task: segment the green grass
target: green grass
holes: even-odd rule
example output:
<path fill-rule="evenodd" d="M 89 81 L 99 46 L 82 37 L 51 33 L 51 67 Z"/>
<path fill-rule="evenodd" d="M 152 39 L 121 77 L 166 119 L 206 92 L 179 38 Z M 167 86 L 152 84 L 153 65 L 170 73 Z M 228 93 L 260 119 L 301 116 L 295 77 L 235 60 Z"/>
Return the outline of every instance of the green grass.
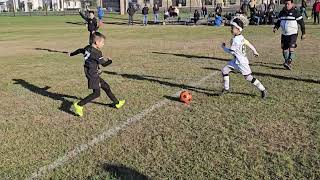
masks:
<path fill-rule="evenodd" d="M 0 17 L 0 78 L 0 94 L 1 98 L 0 111 L 0 179 L 20 179 L 28 177 L 39 168 L 49 164 L 81 144 L 86 143 L 104 131 L 122 123 L 127 119 L 158 102 L 169 97 L 190 83 L 196 82 L 214 71 L 214 75 L 198 87 L 191 89 L 194 100 L 189 108 L 173 100 L 111 138 L 91 148 L 79 156 L 45 175 L 45 179 L 125 179 L 130 177 L 141 178 L 139 174 L 156 179 L 320 179 L 320 99 L 319 47 L 320 35 L 318 26 L 307 25 L 308 40 L 298 42 L 297 57 L 292 71 L 285 71 L 281 65 L 282 61 L 279 34 L 273 35 L 271 26 L 248 26 L 244 32 L 245 37 L 255 45 L 261 56 L 257 59 L 249 55 L 254 74 L 268 89 L 270 96 L 265 102 L 259 98 L 259 92 L 239 74 L 231 74 L 231 83 L 232 93 L 222 97 L 214 96 L 222 89 L 220 71 L 230 57 L 220 49 L 221 42 L 228 42 L 231 37 L 228 27 L 217 28 L 202 26 L 193 27 L 181 26 L 150 26 L 146 27 L 106 24 L 101 31 L 107 36 L 106 45 L 102 53 L 113 58 L 115 63 L 105 69 L 102 76 L 111 86 L 117 97 L 127 99 L 127 104 L 119 110 L 98 103 L 107 104 L 111 102 L 103 95 L 96 102 L 85 105 L 85 116 L 81 118 L 73 116 L 68 110 L 69 103 L 83 97 L 89 93 L 83 71 L 83 61 L 81 56 L 70 58 L 63 54 L 36 50 L 34 48 L 45 48 L 63 51 L 70 51 L 86 45 L 88 33 L 85 26 L 69 24 L 65 22 L 82 22 L 80 17 L 73 16 L 63 17 Z M 105 22 L 126 22 L 126 16 L 111 15 Z M 107 168 L 114 165 L 123 167 L 114 170 Z"/>

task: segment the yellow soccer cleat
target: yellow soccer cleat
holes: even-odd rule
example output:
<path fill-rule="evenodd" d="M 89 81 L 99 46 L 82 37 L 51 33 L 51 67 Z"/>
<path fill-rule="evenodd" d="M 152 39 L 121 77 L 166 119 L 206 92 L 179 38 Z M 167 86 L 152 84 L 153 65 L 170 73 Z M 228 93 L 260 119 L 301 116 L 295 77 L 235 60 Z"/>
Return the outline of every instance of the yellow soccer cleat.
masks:
<path fill-rule="evenodd" d="M 83 107 L 78 105 L 75 101 L 73 104 L 73 107 L 75 114 L 81 117 L 83 116 Z"/>
<path fill-rule="evenodd" d="M 115 105 L 117 109 L 121 108 L 125 103 L 125 100 L 121 100 L 120 102 L 119 100 L 119 103 Z"/>

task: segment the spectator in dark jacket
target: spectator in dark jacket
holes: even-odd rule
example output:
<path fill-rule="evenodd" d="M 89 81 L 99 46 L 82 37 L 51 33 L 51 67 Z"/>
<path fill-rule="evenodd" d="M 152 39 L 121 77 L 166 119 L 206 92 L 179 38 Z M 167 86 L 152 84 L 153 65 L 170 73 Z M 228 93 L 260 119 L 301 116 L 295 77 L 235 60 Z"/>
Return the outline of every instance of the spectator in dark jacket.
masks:
<path fill-rule="evenodd" d="M 197 24 L 198 20 L 199 22 L 200 16 L 200 12 L 199 14 L 198 10 L 195 10 L 194 14 L 194 18 L 193 19 L 195 24 Z"/>
<path fill-rule="evenodd" d="M 202 16 L 205 18 L 208 12 L 207 13 L 207 9 L 206 6 L 202 6 L 202 10 L 201 8 L 202 12 Z"/>
<path fill-rule="evenodd" d="M 133 17 L 135 13 L 135 9 L 133 5 L 131 4 L 129 4 L 129 6 L 127 10 L 128 16 L 129 14 L 128 24 L 131 25 L 129 24 L 133 25 Z"/>
<path fill-rule="evenodd" d="M 220 4 L 219 3 L 215 9 L 215 14 L 222 14 L 222 8 Z"/>
<path fill-rule="evenodd" d="M 159 20 L 159 9 L 158 4 L 155 4 L 153 8 L 154 19 L 154 23 L 157 24 Z"/>
<path fill-rule="evenodd" d="M 143 25 L 146 26 L 147 26 L 148 22 L 148 18 L 149 8 L 148 9 L 147 5 L 146 3 L 142 10 L 143 20 Z"/>

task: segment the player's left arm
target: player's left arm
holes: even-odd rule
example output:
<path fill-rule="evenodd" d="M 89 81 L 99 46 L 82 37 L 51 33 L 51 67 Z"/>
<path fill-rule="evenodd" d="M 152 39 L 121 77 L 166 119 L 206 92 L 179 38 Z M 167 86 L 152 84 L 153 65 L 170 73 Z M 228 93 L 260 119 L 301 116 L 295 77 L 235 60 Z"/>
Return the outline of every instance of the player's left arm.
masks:
<path fill-rule="evenodd" d="M 98 64 L 100 64 L 104 67 L 108 66 L 108 65 L 112 64 L 112 62 L 111 58 L 107 58 L 105 59 L 102 55 L 102 53 L 100 53 L 96 59 L 97 59 Z"/>
<path fill-rule="evenodd" d="M 259 55 L 259 54 L 256 49 L 249 41 L 245 39 L 244 44 L 250 48 L 253 52 L 256 57 L 260 56 Z"/>

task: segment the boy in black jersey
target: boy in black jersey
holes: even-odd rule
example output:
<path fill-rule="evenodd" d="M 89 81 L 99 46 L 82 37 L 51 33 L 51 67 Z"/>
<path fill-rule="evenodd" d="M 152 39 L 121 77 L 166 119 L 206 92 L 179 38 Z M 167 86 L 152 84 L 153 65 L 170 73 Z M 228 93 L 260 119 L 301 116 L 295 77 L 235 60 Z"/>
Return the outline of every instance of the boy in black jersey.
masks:
<path fill-rule="evenodd" d="M 299 28 L 299 24 L 301 29 L 302 34 L 301 38 L 302 40 L 306 38 L 305 31 L 305 26 L 303 18 L 298 10 L 294 5 L 293 0 L 285 0 L 285 6 L 279 15 L 279 18 L 274 27 L 273 32 L 275 32 L 281 27 L 282 31 L 281 42 L 282 51 L 283 49 L 284 64 L 283 64 L 286 69 L 291 70 L 292 66 L 292 61 L 294 60 L 295 54 L 295 49 L 297 46 L 296 41 L 297 43 L 298 32 Z"/>
<path fill-rule="evenodd" d="M 89 15 L 87 18 L 81 11 L 80 9 L 79 12 L 79 13 L 83 19 L 87 22 L 87 28 L 90 34 L 89 35 L 89 44 L 91 45 L 93 42 L 93 34 L 97 31 L 99 27 L 97 21 L 97 20 L 94 15 L 94 11 L 89 11 Z"/>
<path fill-rule="evenodd" d="M 74 56 L 80 53 L 84 55 L 85 62 L 84 67 L 84 71 L 86 76 L 88 80 L 88 88 L 93 90 L 93 93 L 89 95 L 78 103 L 75 102 L 73 105 L 76 115 L 83 116 L 83 106 L 93 100 L 100 96 L 100 88 L 104 90 L 109 98 L 112 100 L 116 108 L 121 108 L 125 104 L 125 100 L 119 101 L 114 95 L 111 90 L 109 85 L 100 77 L 101 71 L 99 65 L 105 67 L 111 64 L 112 62 L 111 58 L 104 59 L 101 51 L 100 50 L 104 45 L 105 36 L 98 32 L 93 33 L 93 44 L 87 46 L 83 48 L 78 49 L 70 54 L 70 56 Z"/>

